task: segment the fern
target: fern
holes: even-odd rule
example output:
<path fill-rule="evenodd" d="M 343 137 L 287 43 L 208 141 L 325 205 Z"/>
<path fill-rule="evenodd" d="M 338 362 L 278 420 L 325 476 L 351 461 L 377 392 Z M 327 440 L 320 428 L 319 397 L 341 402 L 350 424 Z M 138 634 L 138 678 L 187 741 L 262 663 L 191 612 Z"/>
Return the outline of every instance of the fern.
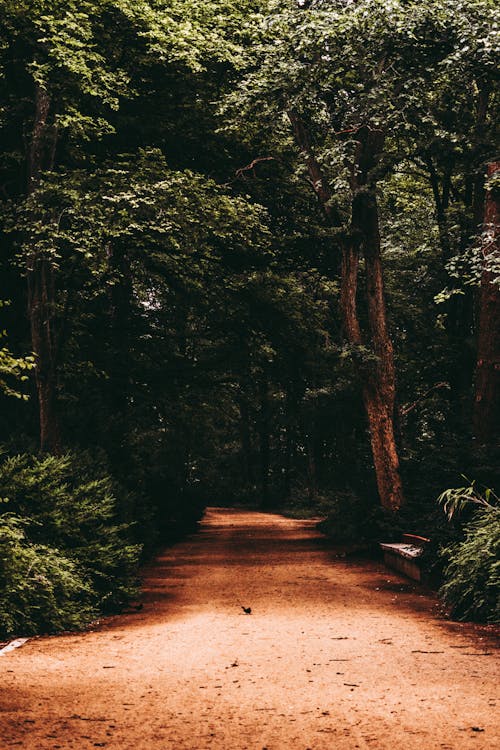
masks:
<path fill-rule="evenodd" d="M 451 489 L 441 494 L 438 500 L 450 519 L 469 505 L 474 511 L 473 519 L 464 526 L 465 539 L 442 549 L 441 554 L 447 561 L 445 569 L 445 580 L 440 590 L 441 597 L 450 608 L 452 616 L 460 620 L 473 620 L 492 623 L 500 621 L 500 514 L 499 499 L 493 491 L 488 489 L 483 493 L 478 492 L 473 482 L 466 487 Z"/>

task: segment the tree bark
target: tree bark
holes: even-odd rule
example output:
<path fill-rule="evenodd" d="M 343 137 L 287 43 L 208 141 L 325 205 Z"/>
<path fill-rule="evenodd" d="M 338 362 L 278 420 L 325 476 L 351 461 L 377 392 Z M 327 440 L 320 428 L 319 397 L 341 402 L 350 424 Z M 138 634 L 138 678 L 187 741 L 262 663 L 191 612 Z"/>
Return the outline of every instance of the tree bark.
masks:
<path fill-rule="evenodd" d="M 292 128 L 296 142 L 299 148 L 305 163 L 309 177 L 310 184 L 316 195 L 321 209 L 328 221 L 333 226 L 338 227 L 342 226 L 342 220 L 336 208 L 331 204 L 332 193 L 329 185 L 323 174 L 320 166 L 315 156 L 307 127 L 303 121 L 295 110 L 289 110 L 288 115 Z"/>
<path fill-rule="evenodd" d="M 317 473 L 315 429 L 314 418 L 311 417 L 311 419 L 306 437 L 307 459 L 308 492 L 309 500 L 311 501 L 315 501 L 317 496 Z"/>
<path fill-rule="evenodd" d="M 265 508 L 269 506 L 269 481 L 270 459 L 270 441 L 269 410 L 269 388 L 268 381 L 265 371 L 262 375 L 259 385 L 260 415 L 259 415 L 260 480 L 261 500 L 262 507 Z"/>
<path fill-rule="evenodd" d="M 61 439 L 57 405 L 57 387 L 56 350 L 53 327 L 53 315 L 54 285 L 51 263 L 44 259 L 35 259 L 32 269 L 28 270 L 28 302 L 32 347 L 35 357 L 35 378 L 39 409 L 40 445 L 40 450 L 56 453 L 60 453 Z"/>
<path fill-rule="evenodd" d="M 449 231 L 446 212 L 449 206 L 451 177 L 448 173 L 443 179 L 442 191 L 440 188 L 440 181 L 431 156 L 428 156 L 426 160 L 429 175 L 429 179 L 432 189 L 436 213 L 443 263 L 446 263 L 450 258 L 452 253 L 451 250 Z"/>
<path fill-rule="evenodd" d="M 382 265 L 377 201 L 374 189 L 369 190 L 363 189 L 355 197 L 353 204 L 353 225 L 362 235 L 362 247 L 365 260 L 367 309 L 370 346 L 377 359 L 375 364 L 368 367 L 363 385 L 363 398 L 370 428 L 371 445 L 374 461 L 378 491 L 383 505 L 390 510 L 397 510 L 403 504 L 403 491 L 399 468 L 399 460 L 395 434 L 395 419 L 396 385 L 393 349 L 392 342 L 388 331 Z"/>
<path fill-rule="evenodd" d="M 475 399 L 473 422 L 475 438 L 482 444 L 490 445 L 500 439 L 500 287 L 494 281 L 494 274 L 488 269 L 488 260 L 494 256 L 500 257 L 499 225 L 500 217 L 500 204 L 497 187 L 497 192 L 487 191 L 484 218 L 484 237 L 486 241 L 483 251 L 483 267 L 480 290 Z M 488 164 L 488 176 L 490 177 L 500 172 L 500 162 Z"/>
<path fill-rule="evenodd" d="M 395 434 L 395 372 L 392 342 L 388 331 L 383 280 L 378 212 L 375 190 L 376 178 L 374 174 L 383 147 L 384 137 L 381 131 L 366 126 L 358 130 L 358 148 L 352 176 L 352 224 L 350 237 L 342 239 L 341 285 L 340 304 L 342 313 L 344 334 L 349 343 L 359 347 L 365 339 L 377 358 L 376 365 L 361 367 L 363 400 L 368 422 L 377 485 L 381 505 L 392 511 L 398 510 L 404 501 Z M 331 202 L 332 193 L 317 161 L 304 123 L 293 110 L 288 113 L 297 144 L 304 157 L 311 183 L 326 217 L 332 226 L 342 226 L 341 218 Z M 368 314 L 368 336 L 363 336 L 358 316 L 357 299 L 359 259 L 360 249 L 364 253 L 366 274 L 366 298 Z"/>
<path fill-rule="evenodd" d="M 57 399 L 57 349 L 54 328 L 55 298 L 55 288 L 53 268 L 50 258 L 41 257 L 35 252 L 29 259 L 27 269 L 28 299 L 28 308 L 33 352 L 35 356 L 35 378 L 39 409 L 40 443 L 40 450 L 57 453 L 61 450 L 61 438 Z M 35 113 L 28 157 L 28 179 L 27 190 L 28 196 L 35 191 L 39 184 L 42 171 L 53 168 L 56 137 L 55 126 L 49 124 L 50 96 L 45 88 L 37 83 L 35 91 Z"/>
<path fill-rule="evenodd" d="M 284 457 L 282 472 L 282 495 L 284 499 L 290 499 L 292 492 L 292 472 L 294 468 L 294 462 L 296 449 L 297 413 L 297 396 L 294 388 L 290 380 L 286 386 L 286 395 L 284 408 L 285 424 Z"/>

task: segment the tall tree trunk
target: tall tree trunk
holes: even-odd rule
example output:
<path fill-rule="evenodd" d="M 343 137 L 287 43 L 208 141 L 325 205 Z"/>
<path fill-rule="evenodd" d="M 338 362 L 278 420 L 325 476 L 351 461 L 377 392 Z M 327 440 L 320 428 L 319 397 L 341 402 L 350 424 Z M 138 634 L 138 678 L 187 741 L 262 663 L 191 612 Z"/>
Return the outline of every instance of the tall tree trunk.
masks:
<path fill-rule="evenodd" d="M 28 270 L 28 309 L 30 321 L 32 348 L 35 355 L 35 377 L 39 409 L 40 447 L 41 451 L 60 452 L 61 439 L 57 405 L 57 391 L 56 348 L 53 327 L 54 284 L 52 267 L 49 261 L 42 258 L 34 260 L 33 267 Z"/>
<path fill-rule="evenodd" d="M 447 211 L 449 206 L 451 179 L 451 174 L 447 173 L 443 179 L 443 185 L 441 186 L 438 174 L 431 156 L 429 156 L 425 159 L 428 170 L 430 183 L 432 189 L 436 213 L 443 263 L 446 263 L 450 258 L 452 253 L 451 250 L 449 231 L 447 219 Z"/>
<path fill-rule="evenodd" d="M 484 167 L 485 155 L 489 150 L 489 145 L 485 146 L 485 135 L 488 119 L 488 115 L 491 93 L 491 84 L 487 81 L 478 84 L 478 94 L 476 116 L 473 141 L 474 145 L 473 152 L 473 156 L 475 171 L 472 176 L 472 196 L 469 203 L 472 207 L 472 216 L 473 222 L 472 231 L 476 232 L 483 220 L 483 216 L 485 201 L 485 172 Z"/>
<path fill-rule="evenodd" d="M 370 251 L 365 248 L 365 253 L 369 323 L 373 350 L 378 356 L 378 363 L 371 369 L 366 369 L 363 374 L 362 396 L 370 431 L 370 438 L 378 491 L 382 506 L 392 510 L 397 510 L 403 502 L 403 490 L 399 470 L 399 461 L 395 433 L 395 380 L 392 343 L 387 331 L 377 218 L 376 224 L 371 228 L 375 232 L 374 241 Z M 346 339 L 352 344 L 361 345 L 363 341 L 356 308 L 357 281 L 359 253 L 356 247 L 345 246 L 343 254 L 341 306 Z"/>
<path fill-rule="evenodd" d="M 239 409 L 239 428 L 241 459 L 241 466 L 244 482 L 248 487 L 252 486 L 254 482 L 252 454 L 252 443 L 250 425 L 250 415 L 248 394 L 246 378 L 242 378 L 238 390 L 237 401 Z"/>
<path fill-rule="evenodd" d="M 363 398 L 368 418 L 378 491 L 383 505 L 390 510 L 396 510 L 403 504 L 403 491 L 399 468 L 399 460 L 395 434 L 395 406 L 396 392 L 394 359 L 392 342 L 388 331 L 381 254 L 378 208 L 374 189 L 370 190 L 362 189 L 355 197 L 353 204 L 353 228 L 361 233 L 365 263 L 369 337 L 370 346 L 377 359 L 375 364 L 369 366 L 363 385 Z"/>
<path fill-rule="evenodd" d="M 484 236 L 486 240 L 483 250 L 484 257 L 480 291 L 475 400 L 473 419 L 475 436 L 480 443 L 487 445 L 500 439 L 500 287 L 494 281 L 495 274 L 488 268 L 488 262 L 492 257 L 500 255 L 499 227 L 500 215 L 500 202 L 497 188 L 495 192 L 490 190 L 486 196 L 484 220 Z M 488 164 L 488 177 L 500 173 L 500 162 Z"/>
<path fill-rule="evenodd" d="M 281 486 L 282 498 L 286 500 L 290 499 L 292 488 L 291 477 L 292 469 L 293 441 L 292 428 L 289 422 L 288 422 L 285 429 L 285 438 L 284 453 L 282 471 Z"/>
<path fill-rule="evenodd" d="M 57 400 L 57 350 L 54 328 L 55 302 L 55 289 L 53 268 L 51 259 L 32 253 L 27 264 L 28 308 L 33 352 L 35 356 L 35 377 L 39 408 L 40 450 L 58 453 L 61 447 L 60 427 Z M 28 195 L 35 191 L 39 184 L 41 171 L 53 168 L 55 145 L 57 136 L 55 126 L 49 124 L 50 100 L 48 91 L 38 83 L 35 90 L 35 113 L 28 159 L 28 180 L 27 191 Z"/>
<path fill-rule="evenodd" d="M 284 409 L 285 419 L 285 424 L 284 457 L 282 472 L 282 495 L 284 499 L 290 499 L 292 491 L 292 473 L 294 466 L 294 462 L 296 447 L 297 407 L 297 397 L 291 381 L 286 384 L 286 393 Z"/>
<path fill-rule="evenodd" d="M 363 367 L 361 373 L 363 381 L 362 392 L 370 433 L 371 446 L 380 501 L 385 508 L 395 512 L 402 505 L 404 500 L 395 433 L 395 374 L 393 350 L 387 324 L 380 244 L 378 209 L 375 192 L 376 178 L 374 174 L 383 145 L 384 137 L 381 131 L 364 126 L 357 132 L 358 148 L 352 179 L 353 198 L 352 205 L 352 236 L 343 240 L 342 251 L 340 304 L 343 318 L 344 335 L 349 343 L 360 346 L 364 341 L 377 357 L 377 363 L 370 367 Z M 310 181 L 325 215 L 331 225 L 337 227 L 342 225 L 341 217 L 331 203 L 332 193 L 315 157 L 306 127 L 295 111 L 288 113 L 296 141 L 302 153 L 308 170 Z M 358 274 L 360 249 L 364 253 L 366 274 L 366 298 L 368 314 L 368 335 L 364 337 L 360 326 L 357 307 Z"/>
<path fill-rule="evenodd" d="M 315 427 L 314 420 L 313 417 L 308 429 L 306 437 L 307 461 L 308 492 L 309 500 L 314 501 L 317 496 L 317 473 Z"/>
<path fill-rule="evenodd" d="M 131 413 L 130 405 L 131 363 L 130 341 L 131 333 L 133 286 L 130 259 L 125 247 L 111 244 L 108 251 L 109 282 L 109 337 L 107 357 L 107 366 L 109 377 L 107 387 L 107 396 L 109 418 L 105 426 L 109 455 L 116 471 L 122 472 L 125 465 L 131 470 L 133 466 L 133 453 L 129 442 Z M 183 430 L 177 441 L 177 447 L 179 451 L 178 468 L 185 473 L 186 462 L 185 434 Z"/>
<path fill-rule="evenodd" d="M 260 409 L 259 420 L 260 476 L 261 503 L 263 508 L 269 507 L 269 481 L 270 459 L 270 428 L 269 421 L 270 417 L 269 400 L 269 386 L 266 373 L 263 372 L 259 385 Z"/>

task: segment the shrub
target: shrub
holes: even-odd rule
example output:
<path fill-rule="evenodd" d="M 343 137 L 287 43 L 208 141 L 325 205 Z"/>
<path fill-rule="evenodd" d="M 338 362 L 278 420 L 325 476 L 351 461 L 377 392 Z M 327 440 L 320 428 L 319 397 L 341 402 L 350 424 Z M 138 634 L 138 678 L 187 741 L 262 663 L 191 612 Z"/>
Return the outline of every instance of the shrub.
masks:
<path fill-rule="evenodd" d="M 452 617 L 461 620 L 472 620 L 491 623 L 500 621 L 500 510 L 496 496 L 489 489 L 482 495 L 471 483 L 469 487 L 449 490 L 441 495 L 439 499 L 449 517 L 468 506 L 473 509 L 473 517 L 464 527 L 464 539 L 443 549 L 441 553 L 447 562 L 444 570 L 445 580 L 440 591 L 444 601 L 450 608 Z"/>
<path fill-rule="evenodd" d="M 117 506 L 109 476 L 94 476 L 88 457 L 69 454 L 61 457 L 47 456 L 40 458 L 25 454 L 5 459 L 0 466 L 0 493 L 5 511 L 0 517 L 0 547 L 4 552 L 0 576 L 3 592 L 0 601 L 0 634 L 50 632 L 82 626 L 100 612 L 109 612 L 123 604 L 137 592 L 135 576 L 141 547 L 130 543 L 130 526 L 117 521 Z"/>
<path fill-rule="evenodd" d="M 57 550 L 47 546 L 30 543 L 23 529 L 24 523 L 21 518 L 5 514 L 0 521 L 0 637 L 7 637 L 16 633 L 31 634 L 81 628 L 97 614 L 91 604 L 92 594 L 89 584 L 79 575 L 76 564 Z"/>

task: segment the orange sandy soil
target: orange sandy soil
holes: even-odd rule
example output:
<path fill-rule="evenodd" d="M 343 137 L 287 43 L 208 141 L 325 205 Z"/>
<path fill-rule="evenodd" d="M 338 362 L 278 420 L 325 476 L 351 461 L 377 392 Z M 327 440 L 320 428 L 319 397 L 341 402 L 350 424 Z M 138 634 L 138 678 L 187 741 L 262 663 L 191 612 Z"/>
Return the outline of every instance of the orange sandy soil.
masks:
<path fill-rule="evenodd" d="M 337 750 L 361 748 L 477 750 L 500 747 L 495 698 L 498 670 L 489 630 L 440 620 L 435 598 L 377 563 L 345 559 L 315 530 L 313 522 L 290 520 L 277 515 L 213 508 L 208 511 L 199 533 L 162 554 L 144 573 L 144 609 L 137 613 L 109 618 L 87 633 L 34 639 L 21 648 L 1 656 L 0 749 L 18 746 L 29 750 L 106 748 L 144 750 L 264 750 Z M 250 616 L 243 613 L 240 604 L 253 608 Z"/>

